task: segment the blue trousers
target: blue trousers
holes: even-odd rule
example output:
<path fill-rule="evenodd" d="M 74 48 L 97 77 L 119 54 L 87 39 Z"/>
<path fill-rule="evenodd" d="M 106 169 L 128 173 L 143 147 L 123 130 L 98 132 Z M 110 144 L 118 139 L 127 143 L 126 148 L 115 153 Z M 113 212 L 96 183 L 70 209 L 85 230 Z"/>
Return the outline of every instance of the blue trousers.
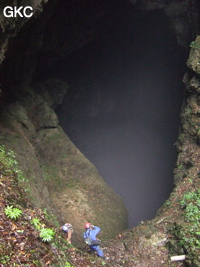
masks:
<path fill-rule="evenodd" d="M 104 254 L 101 248 L 99 247 L 101 246 L 90 246 L 91 249 L 96 251 L 98 256 L 100 257 L 104 257 Z"/>

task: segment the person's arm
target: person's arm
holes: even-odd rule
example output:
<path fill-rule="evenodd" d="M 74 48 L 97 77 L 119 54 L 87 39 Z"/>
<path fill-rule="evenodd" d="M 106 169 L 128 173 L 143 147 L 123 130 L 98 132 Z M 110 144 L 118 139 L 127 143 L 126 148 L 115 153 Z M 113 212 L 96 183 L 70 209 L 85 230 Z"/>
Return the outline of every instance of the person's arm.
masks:
<path fill-rule="evenodd" d="M 71 237 L 72 233 L 71 230 L 68 230 L 67 242 L 68 241 L 71 245 Z"/>
<path fill-rule="evenodd" d="M 93 226 L 92 230 L 92 234 L 96 236 L 100 231 L 101 229 L 97 226 Z"/>
<path fill-rule="evenodd" d="M 86 231 L 85 231 L 83 235 L 84 239 L 87 238 Z"/>

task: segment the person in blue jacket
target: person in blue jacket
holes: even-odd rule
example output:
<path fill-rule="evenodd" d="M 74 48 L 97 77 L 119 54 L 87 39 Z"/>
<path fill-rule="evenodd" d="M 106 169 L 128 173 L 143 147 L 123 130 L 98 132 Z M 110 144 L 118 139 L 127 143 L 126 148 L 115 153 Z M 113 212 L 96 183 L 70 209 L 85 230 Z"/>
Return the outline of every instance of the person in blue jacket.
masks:
<path fill-rule="evenodd" d="M 100 232 L 101 229 L 97 226 L 91 225 L 93 224 L 86 222 L 84 228 L 85 226 L 84 238 L 85 240 L 88 236 L 89 237 L 94 241 L 98 240 L 99 239 L 95 236 Z M 101 248 L 100 249 L 100 245 L 90 245 L 91 250 L 95 250 L 96 251 L 98 256 L 104 258 L 105 258 L 104 254 Z"/>

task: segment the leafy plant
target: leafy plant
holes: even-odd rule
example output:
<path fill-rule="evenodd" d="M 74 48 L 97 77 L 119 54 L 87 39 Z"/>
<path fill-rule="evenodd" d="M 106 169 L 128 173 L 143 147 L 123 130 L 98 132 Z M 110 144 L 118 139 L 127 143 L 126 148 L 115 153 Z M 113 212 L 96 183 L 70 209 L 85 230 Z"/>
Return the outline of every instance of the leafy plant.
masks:
<path fill-rule="evenodd" d="M 6 264 L 10 259 L 11 258 L 7 255 L 3 256 L 3 254 L 0 258 L 0 263 L 2 264 Z"/>
<path fill-rule="evenodd" d="M 191 183 L 193 183 L 192 179 L 188 178 L 188 182 Z"/>
<path fill-rule="evenodd" d="M 4 146 L 2 145 L 0 145 L 0 171 L 1 171 L 5 174 L 16 174 L 17 176 L 17 180 L 20 182 L 24 182 L 25 180 L 25 179 L 22 173 L 18 168 L 18 162 L 17 164 L 15 153 L 11 150 L 6 150 Z"/>
<path fill-rule="evenodd" d="M 168 200 L 166 200 L 164 204 L 166 207 L 170 207 L 172 204 L 172 202 Z"/>
<path fill-rule="evenodd" d="M 40 234 L 40 238 L 41 238 L 43 242 L 50 242 L 53 238 L 55 234 L 54 230 L 49 228 L 43 228 L 42 230 L 41 228 Z"/>
<path fill-rule="evenodd" d="M 31 224 L 33 224 L 36 230 L 40 230 L 42 226 L 41 227 L 41 223 L 39 219 L 38 218 L 34 218 L 31 220 Z"/>
<path fill-rule="evenodd" d="M 72 266 L 69 262 L 65 262 L 65 267 L 73 267 L 73 264 Z"/>
<path fill-rule="evenodd" d="M 200 44 L 196 41 L 192 41 L 190 45 L 191 48 L 200 49 Z"/>
<path fill-rule="evenodd" d="M 1 166 L 0 170 L 5 171 L 10 171 L 10 172 L 14 170 L 14 171 L 16 170 L 17 162 L 15 159 L 15 156 L 14 152 L 10 150 L 6 151 L 4 146 L 2 145 L 0 145 L 0 160 Z"/>
<path fill-rule="evenodd" d="M 200 249 L 200 189 L 197 190 L 192 192 L 188 192 L 185 194 L 180 202 L 181 206 L 184 211 L 184 214 L 185 224 L 175 226 L 175 232 L 178 237 L 179 241 L 179 245 L 180 245 L 185 249 L 186 249 L 188 253 L 195 253 L 196 249 Z"/>
<path fill-rule="evenodd" d="M 17 219 L 22 215 L 22 211 L 21 210 L 17 208 L 13 208 L 13 206 L 7 206 L 4 211 L 7 216 L 11 219 L 17 220 L 15 219 Z"/>

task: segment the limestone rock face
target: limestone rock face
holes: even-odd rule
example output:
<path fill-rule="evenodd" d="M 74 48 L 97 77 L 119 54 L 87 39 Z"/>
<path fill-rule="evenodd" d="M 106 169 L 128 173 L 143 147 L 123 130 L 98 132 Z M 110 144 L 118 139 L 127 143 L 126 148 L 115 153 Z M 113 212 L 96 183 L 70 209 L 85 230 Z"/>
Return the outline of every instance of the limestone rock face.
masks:
<path fill-rule="evenodd" d="M 177 37 L 177 41 L 179 44 L 187 49 L 189 44 L 192 39 L 196 38 L 196 34 L 198 34 L 200 29 L 199 27 L 200 15 L 200 4 L 198 0 L 193 1 L 181 0 L 180 1 L 174 0 L 170 1 L 160 0 L 130 0 L 133 4 L 139 6 L 139 8 L 143 10 L 148 11 L 156 9 L 163 9 L 165 13 L 169 18 L 172 24 L 172 26 L 175 32 Z"/>
<path fill-rule="evenodd" d="M 191 44 L 191 49 L 188 61 L 187 60 L 187 65 L 188 67 L 199 75 L 200 73 L 200 36 L 198 36 L 195 41 L 194 40 Z M 194 88 L 198 87 L 198 83 L 196 77 L 193 77 L 192 81 L 190 82 L 192 83 Z"/>
<path fill-rule="evenodd" d="M 84 222 L 89 221 L 101 225 L 105 233 L 105 237 L 113 237 L 127 227 L 127 212 L 122 200 L 103 180 L 96 169 L 72 143 L 59 125 L 58 118 L 50 106 L 55 107 L 61 101 L 63 93 L 66 89 L 67 85 L 57 80 L 48 80 L 42 85 L 41 83 L 36 85 L 38 91 L 42 94 L 40 95 L 33 92 L 29 95 L 4 107 L 0 120 L 1 129 L 0 136 L 0 143 L 15 151 L 19 165 L 24 174 L 26 179 L 26 183 L 22 185 L 30 189 L 30 198 L 35 205 L 42 208 L 46 208 L 54 214 L 60 222 L 70 221 L 74 226 L 76 230 L 76 235 L 80 235 L 83 231 Z M 51 88 L 54 87 L 54 93 L 51 94 Z M 57 91 L 55 89 L 55 83 L 57 86 Z M 62 89 L 59 93 L 58 87 Z M 54 95 L 55 91 L 58 93 Z"/>
<path fill-rule="evenodd" d="M 24 18 L 5 18 L 2 13 L 4 7 L 8 5 L 15 6 L 15 1 L 0 1 L 0 24 L 2 31 L 0 37 L 0 62 L 4 61 L 1 66 L 3 81 L 1 81 L 2 105 L 0 119 L 0 143 L 15 151 L 19 167 L 25 175 L 25 182 L 23 186 L 27 187 L 32 201 L 37 207 L 46 208 L 54 214 L 61 223 L 69 221 L 74 225 L 76 232 L 75 237 L 84 231 L 83 226 L 86 221 L 101 225 L 107 237 L 114 236 L 127 227 L 127 211 L 122 200 L 103 180 L 96 169 L 72 143 L 59 125 L 58 117 L 53 110 L 62 103 L 62 99 L 68 88 L 68 84 L 56 78 L 49 76 L 45 79 L 33 81 L 33 74 L 38 66 L 37 55 L 43 49 L 45 53 L 51 51 L 49 61 L 54 62 L 53 56 L 52 45 L 56 43 L 56 48 L 60 47 L 59 43 L 53 42 L 57 39 L 46 40 L 48 34 L 44 36 L 45 29 L 49 34 L 47 23 L 54 12 L 56 1 L 31 1 L 21 1 L 21 5 L 31 5 L 35 11 L 32 19 Z M 79 28 L 75 29 L 78 33 L 74 40 L 74 46 L 66 44 L 62 46 L 68 51 L 81 46 L 86 38 Z M 46 61 L 41 65 L 45 68 Z M 60 31 L 57 37 L 59 42 Z M 52 23 L 56 22 L 53 17 Z M 97 15 L 93 14 L 92 19 Z"/>
<path fill-rule="evenodd" d="M 41 83 L 39 82 L 35 84 L 34 85 L 34 90 L 39 93 L 51 108 L 54 109 L 59 105 L 62 104 L 63 97 L 67 91 L 69 86 L 69 85 L 62 81 L 55 78 L 49 78 L 49 79 L 42 82 Z"/>
<path fill-rule="evenodd" d="M 2 0 L 0 4 L 0 55 L 0 62 L 1 64 L 4 59 L 6 50 L 8 49 L 8 45 L 11 38 L 17 35 L 20 30 L 31 18 L 24 17 L 23 19 L 19 18 L 16 18 L 12 17 L 8 18 L 3 15 L 3 10 L 5 6 L 12 6 L 10 7 L 18 6 L 16 1 L 12 0 L 8 1 L 4 0 Z M 33 9 L 34 17 L 39 15 L 40 13 L 43 9 L 43 5 L 49 1 L 47 0 L 24 0 L 20 2 L 20 6 L 31 6 Z"/>

